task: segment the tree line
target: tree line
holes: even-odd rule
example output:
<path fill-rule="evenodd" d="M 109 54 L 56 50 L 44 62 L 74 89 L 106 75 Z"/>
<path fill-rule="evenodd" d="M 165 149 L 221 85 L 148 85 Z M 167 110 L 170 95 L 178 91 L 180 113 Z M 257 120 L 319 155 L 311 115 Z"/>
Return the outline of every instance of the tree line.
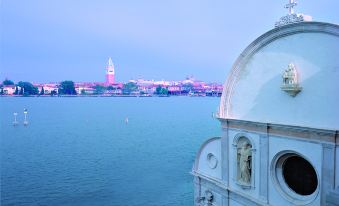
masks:
<path fill-rule="evenodd" d="M 2 94 L 4 93 L 3 88 L 3 86 L 15 86 L 15 89 L 14 94 L 17 95 L 36 95 L 39 93 L 38 88 L 34 86 L 34 85 L 29 82 L 26 82 L 20 81 L 16 84 L 12 81 L 7 79 L 3 81 L 1 87 L 1 91 L 0 93 Z"/>
<path fill-rule="evenodd" d="M 14 96 L 15 95 L 21 95 L 25 96 L 32 95 L 44 95 L 45 91 L 44 87 L 42 87 L 40 93 L 38 87 L 34 86 L 32 83 L 28 82 L 20 81 L 16 84 L 11 80 L 5 79 L 7 80 L 2 81 L 0 94 L 4 94 L 4 86 L 15 86 Z M 66 80 L 61 82 L 58 86 L 58 92 L 54 91 L 51 91 L 50 95 L 56 95 L 57 93 L 63 95 L 76 95 L 77 93 L 75 89 L 74 81 Z"/>
<path fill-rule="evenodd" d="M 1 89 L 0 94 L 3 95 L 4 93 L 3 86 L 15 86 L 15 90 L 14 95 L 21 95 L 25 96 L 32 95 L 45 95 L 45 90 L 43 86 L 39 92 L 39 88 L 35 86 L 29 82 L 20 81 L 16 84 L 11 80 L 5 79 L 0 86 Z M 66 80 L 61 82 L 58 86 L 58 91 L 52 91 L 49 95 L 57 95 L 55 94 L 64 95 L 76 95 L 78 94 L 75 88 L 74 82 L 70 80 Z M 130 82 L 123 84 L 121 90 L 122 94 L 128 95 L 134 92 L 138 92 L 138 85 L 133 82 Z M 91 88 L 95 89 L 93 94 L 104 94 L 107 90 L 110 91 L 116 90 L 117 88 L 110 86 L 106 87 L 101 85 L 96 85 Z M 168 95 L 168 89 L 164 87 L 158 86 L 155 91 L 155 94 L 160 95 Z M 80 90 L 80 94 L 84 95 L 86 94 L 85 90 Z"/>

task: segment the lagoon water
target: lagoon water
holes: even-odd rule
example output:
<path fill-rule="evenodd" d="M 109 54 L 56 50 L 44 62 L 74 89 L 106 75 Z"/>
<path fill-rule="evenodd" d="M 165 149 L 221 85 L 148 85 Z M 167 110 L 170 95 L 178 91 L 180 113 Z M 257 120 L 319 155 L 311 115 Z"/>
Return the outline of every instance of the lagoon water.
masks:
<path fill-rule="evenodd" d="M 177 97 L 161 98 L 106 98 L 102 97 L 66 98 L 34 97 L 20 98 L 0 98 L 1 142 L 1 206 L 24 206 L 28 205 L 65 206 L 73 205 L 78 206 L 135 206 L 139 205 L 156 206 L 167 206 L 172 205 L 193 206 L 193 188 L 192 177 L 190 173 L 195 155 L 201 144 L 211 136 L 220 136 L 221 132 L 218 121 L 212 118 L 212 112 L 216 111 L 220 98 Z M 28 116 L 29 124 L 26 128 L 22 125 L 24 107 L 28 109 Z M 13 112 L 19 112 L 18 119 L 21 124 L 16 127 L 12 126 Z M 127 125 L 125 121 L 127 116 L 129 120 Z"/>

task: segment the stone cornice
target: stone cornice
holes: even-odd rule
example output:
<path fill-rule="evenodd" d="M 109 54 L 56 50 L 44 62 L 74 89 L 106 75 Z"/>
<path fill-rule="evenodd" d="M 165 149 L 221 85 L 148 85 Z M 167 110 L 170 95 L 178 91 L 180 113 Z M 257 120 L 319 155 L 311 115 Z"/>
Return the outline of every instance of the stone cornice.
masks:
<path fill-rule="evenodd" d="M 300 138 L 305 139 L 309 141 L 317 141 L 324 142 L 332 144 L 339 145 L 339 139 L 338 130 L 324 129 L 313 128 L 298 126 L 284 125 L 280 124 L 268 123 L 264 123 L 251 121 L 234 119 L 230 119 L 218 118 L 221 123 L 223 128 L 225 129 L 227 128 L 244 130 L 254 132 L 266 134 L 270 135 L 274 135 L 293 138 Z"/>
<path fill-rule="evenodd" d="M 230 189 L 221 181 L 223 180 L 220 180 L 205 174 L 202 174 L 194 170 L 193 170 L 189 173 L 192 175 L 206 180 L 211 183 L 212 183 L 216 186 L 222 189 L 226 190 Z"/>

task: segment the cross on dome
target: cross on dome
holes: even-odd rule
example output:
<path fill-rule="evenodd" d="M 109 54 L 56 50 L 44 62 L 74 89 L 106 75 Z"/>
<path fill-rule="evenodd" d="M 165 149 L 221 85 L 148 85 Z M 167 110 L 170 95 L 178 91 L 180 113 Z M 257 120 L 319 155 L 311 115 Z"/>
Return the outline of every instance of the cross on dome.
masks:
<path fill-rule="evenodd" d="M 282 17 L 275 23 L 275 27 L 278 27 L 283 26 L 289 24 L 301 22 L 308 21 L 312 21 L 312 17 L 311 16 L 300 13 L 294 13 L 294 7 L 297 6 L 297 0 L 289 0 L 289 3 L 285 5 L 285 8 L 288 9 L 288 14 Z"/>
<path fill-rule="evenodd" d="M 289 12 L 289 14 L 293 14 L 294 12 L 294 7 L 297 6 L 297 0 L 289 0 L 289 3 L 285 5 L 285 8 L 287 8 Z"/>

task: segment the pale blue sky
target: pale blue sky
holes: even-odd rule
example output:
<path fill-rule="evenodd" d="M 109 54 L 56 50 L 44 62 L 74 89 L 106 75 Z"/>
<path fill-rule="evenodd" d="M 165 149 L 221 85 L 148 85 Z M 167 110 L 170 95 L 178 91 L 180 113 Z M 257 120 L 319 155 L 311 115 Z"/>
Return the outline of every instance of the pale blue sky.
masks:
<path fill-rule="evenodd" d="M 0 79 L 8 78 L 17 81 L 21 80 L 37 82 L 61 81 L 67 79 L 77 81 L 104 81 L 104 73 L 108 57 L 112 57 L 113 61 L 116 66 L 116 81 L 126 81 L 131 78 L 142 77 L 146 79 L 170 79 L 179 80 L 188 75 L 193 75 L 198 79 L 213 82 L 224 82 L 227 74 L 233 63 L 239 54 L 250 42 L 263 33 L 273 28 L 275 21 L 288 12 L 284 8 L 287 0 L 241 0 L 235 1 L 217 0 L 88 0 L 0 0 L 1 25 L 0 30 L 1 40 Z M 312 15 L 314 20 L 335 23 L 339 23 L 339 0 L 318 1 L 314 0 L 299 0 L 299 4 L 296 8 L 297 12 Z"/>

